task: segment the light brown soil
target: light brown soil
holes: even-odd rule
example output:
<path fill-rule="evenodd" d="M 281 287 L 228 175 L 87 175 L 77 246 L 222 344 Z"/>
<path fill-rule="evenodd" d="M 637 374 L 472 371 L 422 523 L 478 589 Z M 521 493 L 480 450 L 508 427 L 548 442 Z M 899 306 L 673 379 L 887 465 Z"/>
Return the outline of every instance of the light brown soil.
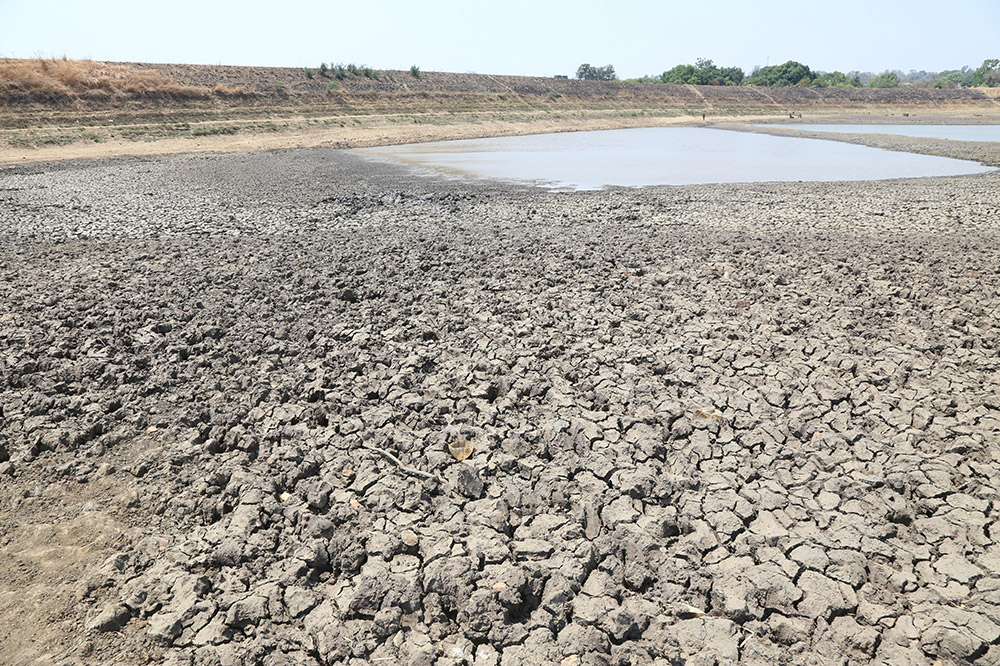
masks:
<path fill-rule="evenodd" d="M 287 130 L 267 131 L 253 125 L 253 121 L 229 121 L 244 127 L 236 134 L 218 134 L 198 137 L 182 136 L 136 140 L 109 138 L 100 142 L 77 141 L 63 145 L 23 146 L 3 146 L 0 150 L 0 164 L 10 165 L 52 161 L 192 153 L 250 152 L 315 147 L 347 148 L 447 140 L 574 131 L 689 125 L 702 125 L 701 117 L 694 116 L 623 115 L 601 111 L 582 110 L 571 114 L 511 114 L 508 120 L 487 119 L 479 120 L 468 114 L 456 119 L 452 114 L 427 114 L 417 123 L 402 124 L 397 116 L 363 116 L 355 118 L 356 124 L 344 127 L 317 126 L 327 118 L 290 118 L 285 120 Z M 936 110 L 933 114 L 857 113 L 844 112 L 807 117 L 813 122 L 899 122 L 907 118 L 918 119 L 924 123 L 963 123 L 1000 122 L 1000 113 L 971 115 L 960 110 Z M 759 122 L 775 120 L 775 115 L 725 116 L 712 115 L 707 119 L 710 124 Z M 24 130 L 1 130 L 0 137 L 10 134 Z M 90 127 L 90 133 L 107 132 L 104 128 Z"/>
<path fill-rule="evenodd" d="M 298 127 L 285 132 L 246 132 L 198 137 L 168 138 L 149 141 L 114 140 L 100 143 L 80 142 L 56 146 L 7 148 L 0 154 L 0 164 L 12 164 L 64 160 L 188 153 L 260 151 L 306 147 L 326 147 L 343 148 L 497 136 L 690 124 L 691 117 L 611 117 L 595 112 L 580 112 L 574 117 L 549 118 L 545 116 L 506 121 L 449 121 L 445 124 L 416 124 L 400 125 L 382 117 L 367 117 L 357 126 L 332 128 Z"/>
<path fill-rule="evenodd" d="M 109 506 L 123 500 L 116 482 L 107 478 L 84 484 L 68 478 L 52 484 L 40 476 L 35 484 L 0 501 L 0 510 L 7 515 L 16 515 L 18 520 L 7 522 L 0 530 L 0 625 L 4 629 L 0 641 L 0 664 L 52 664 L 68 653 L 87 654 L 90 650 L 80 646 L 86 642 L 81 627 L 81 608 L 87 596 L 105 583 L 102 566 L 110 555 L 131 541 L 134 531 L 123 520 L 119 511 L 108 511 Z"/>
<path fill-rule="evenodd" d="M 192 89 L 206 90 L 205 98 L 189 99 L 120 94 L 100 97 L 78 95 L 42 102 L 34 98 L 0 94 L 0 164 L 164 154 L 273 150 L 300 147 L 350 147 L 504 135 L 701 123 L 704 111 L 709 122 L 773 120 L 801 113 L 804 120 L 867 122 L 1000 122 L 1000 104 L 994 91 L 986 89 L 950 90 L 906 89 L 821 89 L 691 86 L 566 80 L 540 77 L 516 77 L 426 72 L 416 79 L 407 72 L 380 72 L 378 79 L 358 77 L 341 81 L 316 75 L 309 79 L 301 69 L 131 64 L 135 67 Z"/>

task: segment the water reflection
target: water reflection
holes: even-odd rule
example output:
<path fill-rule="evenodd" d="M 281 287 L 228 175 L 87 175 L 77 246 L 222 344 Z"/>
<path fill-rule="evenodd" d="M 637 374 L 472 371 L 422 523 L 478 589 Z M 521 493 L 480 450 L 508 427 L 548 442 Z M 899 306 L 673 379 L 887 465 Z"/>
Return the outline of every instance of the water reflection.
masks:
<path fill-rule="evenodd" d="M 701 128 L 646 128 L 551 134 L 452 141 L 359 149 L 354 152 L 388 159 L 449 174 L 530 182 L 550 188 L 597 189 L 610 185 L 623 186 L 676 185 L 739 182 L 868 180 L 973 174 L 993 170 L 973 162 L 938 157 L 887 151 L 840 142 Z"/>

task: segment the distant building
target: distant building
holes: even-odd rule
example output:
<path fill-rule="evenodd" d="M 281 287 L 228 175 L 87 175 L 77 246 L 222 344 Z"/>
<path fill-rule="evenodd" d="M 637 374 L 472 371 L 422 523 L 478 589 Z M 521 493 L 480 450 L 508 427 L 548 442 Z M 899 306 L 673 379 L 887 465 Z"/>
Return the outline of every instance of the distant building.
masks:
<path fill-rule="evenodd" d="M 568 76 L 566 75 L 555 75 L 554 78 L 557 79 L 568 79 Z"/>

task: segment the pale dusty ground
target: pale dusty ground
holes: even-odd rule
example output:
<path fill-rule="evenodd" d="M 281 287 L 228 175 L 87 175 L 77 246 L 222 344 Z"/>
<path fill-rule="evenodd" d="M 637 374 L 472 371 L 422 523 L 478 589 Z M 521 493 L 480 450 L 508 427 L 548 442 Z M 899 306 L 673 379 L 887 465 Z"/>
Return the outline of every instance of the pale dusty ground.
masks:
<path fill-rule="evenodd" d="M 460 122 L 452 124 L 403 125 L 387 123 L 377 118 L 365 117 L 361 126 L 331 129 L 309 128 L 289 132 L 217 135 L 192 138 L 172 138 L 150 141 L 117 141 L 101 143 L 80 142 L 64 146 L 51 146 L 36 148 L 4 147 L 0 153 L 0 164 L 17 164 L 63 160 L 188 153 L 247 152 L 305 147 L 324 147 L 343 148 L 510 135 L 688 124 L 694 121 L 691 117 L 669 118 L 566 118 L 558 120 L 543 119 L 520 122 Z"/>

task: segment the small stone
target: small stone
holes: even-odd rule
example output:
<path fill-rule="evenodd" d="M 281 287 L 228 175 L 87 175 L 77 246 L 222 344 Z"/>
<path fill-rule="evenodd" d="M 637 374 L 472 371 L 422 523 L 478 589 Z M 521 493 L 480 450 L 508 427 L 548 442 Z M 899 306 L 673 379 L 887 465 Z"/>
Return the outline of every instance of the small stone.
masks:
<path fill-rule="evenodd" d="M 923 633 L 920 640 L 922 649 L 926 652 L 932 654 L 936 652 L 949 657 L 960 659 L 965 659 L 976 653 L 983 646 L 983 640 L 973 636 L 967 629 L 956 627 L 949 622 L 936 622 L 928 630 Z"/>
<path fill-rule="evenodd" d="M 982 569 L 968 561 L 962 556 L 958 554 L 951 554 L 943 557 L 933 564 L 936 571 L 944 575 L 963 584 L 967 583 L 973 579 L 983 576 L 985 573 Z"/>
<path fill-rule="evenodd" d="M 770 543 L 776 543 L 780 538 L 788 536 L 788 532 L 770 511 L 761 511 L 756 519 L 751 523 L 750 528 L 751 531 L 764 537 Z"/>
<path fill-rule="evenodd" d="M 593 502 L 586 502 L 583 507 L 583 523 L 584 533 L 587 539 L 592 540 L 598 537 L 601 531 L 601 524 L 599 514 Z"/>
<path fill-rule="evenodd" d="M 547 541 L 533 538 L 515 541 L 513 545 L 513 550 L 516 556 L 520 559 L 541 559 L 550 556 L 554 551 L 554 546 Z"/>
<path fill-rule="evenodd" d="M 110 605 L 95 617 L 87 623 L 86 628 L 92 630 L 103 632 L 110 631 L 117 631 L 123 627 L 131 617 L 131 613 L 127 607 L 119 603 L 115 603 Z"/>
<path fill-rule="evenodd" d="M 601 522 L 611 530 L 617 525 L 634 523 L 640 515 L 633 505 L 633 500 L 627 496 L 621 496 L 613 501 L 601 511 Z"/>
<path fill-rule="evenodd" d="M 856 596 L 849 586 L 839 583 L 815 571 L 807 570 L 801 576 L 798 581 L 798 587 L 803 591 L 804 597 L 798 605 L 798 610 L 807 617 L 827 619 L 836 612 L 850 610 L 856 606 Z M 850 591 L 850 599 L 845 594 L 845 589 Z"/>
<path fill-rule="evenodd" d="M 482 494 L 484 488 L 483 483 L 473 468 L 467 464 L 460 463 L 451 465 L 445 472 L 445 478 L 463 495 L 472 499 L 478 499 Z"/>
<path fill-rule="evenodd" d="M 835 617 L 831 625 L 833 631 L 837 634 L 849 645 L 871 656 L 879 640 L 879 633 L 875 628 L 863 626 L 852 618 L 847 616 Z"/>
<path fill-rule="evenodd" d="M 841 500 L 838 495 L 826 491 L 822 491 L 817 495 L 817 500 L 823 510 L 832 510 L 839 506 Z"/>
<path fill-rule="evenodd" d="M 821 549 L 813 546 L 805 545 L 801 545 L 790 552 L 789 557 L 803 565 L 804 567 L 822 572 L 829 565 L 830 560 L 826 553 Z"/>
<path fill-rule="evenodd" d="M 147 633 L 149 637 L 162 643 L 169 644 L 181 634 L 183 630 L 181 614 L 174 612 L 161 612 L 150 618 Z"/>
<path fill-rule="evenodd" d="M 251 595 L 234 603 L 230 608 L 226 617 L 226 624 L 230 626 L 243 626 L 249 624 L 255 624 L 264 618 L 268 616 L 268 601 L 265 597 L 256 595 Z"/>

